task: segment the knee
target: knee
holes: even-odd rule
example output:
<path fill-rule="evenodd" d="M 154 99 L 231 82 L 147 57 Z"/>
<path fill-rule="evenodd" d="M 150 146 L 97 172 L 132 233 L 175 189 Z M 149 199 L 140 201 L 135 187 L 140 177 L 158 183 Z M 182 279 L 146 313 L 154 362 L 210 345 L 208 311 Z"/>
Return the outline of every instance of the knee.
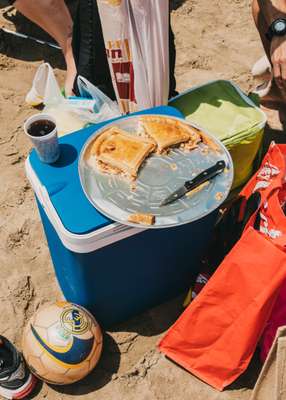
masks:
<path fill-rule="evenodd" d="M 48 9 L 53 11 L 57 11 L 62 8 L 61 7 L 64 2 L 64 0 L 45 0 L 45 5 L 46 9 Z"/>
<path fill-rule="evenodd" d="M 14 2 L 14 6 L 21 11 L 23 9 L 32 9 L 30 8 L 37 9 L 41 8 L 39 9 L 46 11 L 50 11 L 57 12 L 61 7 L 64 4 L 64 0 L 37 0 L 35 3 L 30 0 L 15 0 Z"/>

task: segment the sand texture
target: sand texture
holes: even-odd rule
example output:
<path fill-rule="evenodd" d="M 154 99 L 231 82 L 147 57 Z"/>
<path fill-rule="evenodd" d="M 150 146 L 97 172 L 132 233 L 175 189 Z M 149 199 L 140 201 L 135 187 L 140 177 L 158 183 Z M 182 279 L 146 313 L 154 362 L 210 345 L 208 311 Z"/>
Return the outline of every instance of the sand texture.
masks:
<path fill-rule="evenodd" d="M 25 176 L 24 162 L 31 148 L 22 130 L 23 120 L 35 112 L 23 102 L 37 68 L 45 60 L 52 64 L 61 83 L 64 77 L 63 62 L 60 52 L 0 33 L 0 248 L 0 333 L 5 335 L 21 349 L 21 335 L 25 322 L 40 305 L 61 298 L 55 278 L 49 253 L 31 188 Z M 44 384 L 39 386 L 33 398 L 53 400 L 68 399 L 129 400 L 247 400 L 257 377 L 258 365 L 255 361 L 242 379 L 223 393 L 219 393 L 167 360 L 157 352 L 155 346 L 161 336 L 180 314 L 183 296 L 150 311 L 107 332 L 104 341 L 104 354 L 97 368 L 82 382 L 73 386 L 57 388 Z M 195 84 L 218 78 L 231 79 L 247 91 L 253 86 L 250 70 L 256 59 L 262 55 L 262 48 L 251 18 L 250 0 L 173 0 L 172 20 L 177 46 L 177 64 L 176 73 L 179 91 L 184 90 Z M 0 26 L 41 37 L 48 37 L 10 8 L 4 0 L 0 0 Z"/>

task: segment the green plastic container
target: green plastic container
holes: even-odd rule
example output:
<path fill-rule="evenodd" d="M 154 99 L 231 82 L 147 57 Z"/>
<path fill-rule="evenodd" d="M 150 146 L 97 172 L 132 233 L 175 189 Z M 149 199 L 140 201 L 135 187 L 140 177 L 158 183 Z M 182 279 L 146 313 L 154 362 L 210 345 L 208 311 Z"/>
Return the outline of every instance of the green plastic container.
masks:
<path fill-rule="evenodd" d="M 234 163 L 234 178 L 233 189 L 242 185 L 249 179 L 253 172 L 254 162 L 262 144 L 264 130 L 266 123 L 266 116 L 236 85 L 229 81 L 223 80 L 209 82 L 201 86 L 197 86 L 177 96 L 170 101 L 169 105 L 174 107 L 181 111 L 187 120 L 196 124 L 207 130 L 221 140 L 230 152 Z"/>

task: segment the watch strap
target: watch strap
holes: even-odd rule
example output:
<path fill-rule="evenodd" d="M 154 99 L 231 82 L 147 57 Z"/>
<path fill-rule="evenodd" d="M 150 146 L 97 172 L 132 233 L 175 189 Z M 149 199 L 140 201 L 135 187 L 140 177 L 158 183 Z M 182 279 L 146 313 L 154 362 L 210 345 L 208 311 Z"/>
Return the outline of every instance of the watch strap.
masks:
<path fill-rule="evenodd" d="M 286 26 L 286 19 L 284 18 L 279 18 L 274 21 L 273 21 L 265 35 L 268 40 L 270 41 L 272 40 L 274 36 L 282 36 L 275 32 L 274 27 L 276 23 L 280 21 L 284 21 Z M 286 28 L 285 30 L 285 36 L 286 34 Z"/>

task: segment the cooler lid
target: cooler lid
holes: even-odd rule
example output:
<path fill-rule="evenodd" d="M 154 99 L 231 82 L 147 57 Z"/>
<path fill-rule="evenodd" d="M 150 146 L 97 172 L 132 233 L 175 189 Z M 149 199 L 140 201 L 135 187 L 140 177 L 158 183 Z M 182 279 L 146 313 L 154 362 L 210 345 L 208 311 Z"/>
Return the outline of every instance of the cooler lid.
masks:
<path fill-rule="evenodd" d="M 93 207 L 86 197 L 82 189 L 78 172 L 78 157 L 83 146 L 87 139 L 97 130 L 110 121 L 92 126 L 65 136 L 59 139 L 61 150 L 61 155 L 59 160 L 55 163 L 51 165 L 42 163 L 33 149 L 28 159 L 33 173 L 26 171 L 33 187 L 37 189 L 38 185 L 44 187 L 45 191 L 48 195 L 48 199 L 52 204 L 58 216 L 66 230 L 74 234 L 81 235 L 87 234 L 104 227 L 113 223 L 113 222 L 102 215 Z M 182 117 L 181 113 L 173 107 L 163 106 L 147 110 L 138 114 L 154 114 L 170 115 L 178 117 Z M 45 198 L 43 195 L 40 200 L 45 209 Z"/>

